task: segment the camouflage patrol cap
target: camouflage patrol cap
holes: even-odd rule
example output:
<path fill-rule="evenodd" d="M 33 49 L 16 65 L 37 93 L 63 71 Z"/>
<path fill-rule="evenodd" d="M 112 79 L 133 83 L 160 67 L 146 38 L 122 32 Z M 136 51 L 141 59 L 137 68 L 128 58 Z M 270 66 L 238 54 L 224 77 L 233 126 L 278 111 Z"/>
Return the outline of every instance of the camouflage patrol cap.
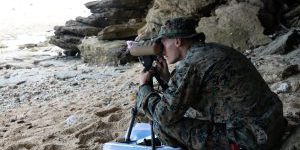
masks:
<path fill-rule="evenodd" d="M 188 17 L 181 17 L 177 18 L 174 18 L 166 21 L 163 26 L 162 25 L 158 35 L 155 39 L 155 41 L 159 41 L 163 38 L 196 38 L 201 40 L 205 40 L 205 37 L 204 33 L 197 33 L 195 30 L 196 24 L 197 26 L 197 21 L 192 18 Z"/>

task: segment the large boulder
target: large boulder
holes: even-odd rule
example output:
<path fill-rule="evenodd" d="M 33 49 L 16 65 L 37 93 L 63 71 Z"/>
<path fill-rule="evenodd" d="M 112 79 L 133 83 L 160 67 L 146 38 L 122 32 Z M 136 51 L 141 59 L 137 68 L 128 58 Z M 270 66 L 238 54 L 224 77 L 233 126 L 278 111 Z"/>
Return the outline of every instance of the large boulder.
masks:
<path fill-rule="evenodd" d="M 281 36 L 280 36 L 267 45 L 266 46 L 262 46 L 254 50 L 255 54 L 258 55 L 262 55 L 281 54 L 286 54 L 296 49 L 300 44 L 300 30 L 292 29 L 287 33 Z"/>
<path fill-rule="evenodd" d="M 241 3 L 232 3 L 231 5 L 227 6 L 220 7 L 215 10 L 215 16 L 201 18 L 198 28 L 196 30 L 199 32 L 204 32 L 206 36 L 207 42 L 216 42 L 224 44 L 232 47 L 241 51 L 244 51 L 251 48 L 266 44 L 272 40 L 269 37 L 263 34 L 264 28 L 262 27 L 258 17 L 257 18 L 259 7 L 243 2 Z"/>
<path fill-rule="evenodd" d="M 123 64 L 125 59 L 129 59 L 128 60 L 132 58 L 132 56 L 128 55 L 125 56 L 124 53 L 126 53 L 126 45 L 127 47 L 126 41 L 122 40 L 109 41 L 103 40 L 99 40 L 98 37 L 94 36 L 92 37 L 84 38 L 81 44 L 77 46 L 81 52 L 82 59 L 86 62 L 103 65 L 111 65 L 115 66 L 121 64 Z"/>
<path fill-rule="evenodd" d="M 139 37 L 137 38 L 142 38 L 144 39 L 153 37 L 157 35 L 160 29 L 160 26 L 167 20 L 171 18 L 187 16 L 194 16 L 198 18 L 204 16 L 211 13 L 209 12 L 216 7 L 219 2 L 218 0 L 209 0 L 211 1 L 203 0 L 191 0 L 187 1 L 181 0 L 155 0 L 153 6 L 148 12 L 146 19 L 147 24 L 142 28 L 139 31 Z"/>
<path fill-rule="evenodd" d="M 300 27 L 300 1 L 288 0 L 286 2 L 286 12 L 283 16 L 282 20 L 284 24 L 288 27 Z"/>
<path fill-rule="evenodd" d="M 133 38 L 137 36 L 137 31 L 146 23 L 142 22 L 132 22 L 134 23 L 129 23 L 123 24 L 113 25 L 105 27 L 98 35 L 100 40 L 113 40 L 124 39 Z"/>
<path fill-rule="evenodd" d="M 77 52 L 78 54 L 79 52 L 79 48 L 78 50 L 77 45 L 81 43 L 81 41 L 82 37 L 75 36 L 71 35 L 69 35 L 65 34 L 67 35 L 56 36 L 52 36 L 50 39 L 50 43 L 54 44 L 55 45 L 64 49 L 65 51 L 66 52 L 73 53 L 75 54 L 70 54 L 68 55 L 75 56 Z"/>

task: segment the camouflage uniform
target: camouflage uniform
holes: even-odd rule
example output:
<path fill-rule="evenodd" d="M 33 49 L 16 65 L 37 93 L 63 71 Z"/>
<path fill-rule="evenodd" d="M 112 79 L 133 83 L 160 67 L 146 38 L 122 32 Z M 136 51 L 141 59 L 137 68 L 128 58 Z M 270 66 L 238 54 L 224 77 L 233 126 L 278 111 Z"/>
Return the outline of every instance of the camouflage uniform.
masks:
<path fill-rule="evenodd" d="M 225 150 L 230 148 L 230 143 L 237 143 L 242 149 L 269 149 L 280 139 L 285 127 L 285 121 L 283 117 L 283 113 L 282 104 L 277 95 L 272 92 L 259 73 L 249 60 L 244 55 L 233 49 L 219 44 L 198 42 L 192 45 L 189 50 L 185 58 L 178 63 L 168 83 L 169 88 L 160 95 L 154 91 L 152 87 L 146 84 L 141 86 L 138 93 L 137 104 L 140 111 L 145 113 L 154 123 L 154 130 L 156 135 L 167 145 L 189 149 L 216 149 Z M 189 117 L 189 110 L 194 110 L 202 115 L 201 119 Z"/>
<path fill-rule="evenodd" d="M 174 74 L 169 81 L 169 88 L 160 96 L 148 85 L 141 86 L 138 95 L 138 107 L 148 116 L 154 121 L 155 132 L 166 145 L 185 147 L 189 149 L 201 149 L 207 147 L 212 147 L 212 149 L 225 149 L 230 142 L 235 142 L 246 149 L 254 149 L 265 148 L 274 144 L 273 142 L 282 134 L 284 121 L 281 102 L 278 98 L 269 88 L 255 68 L 247 58 L 238 52 L 228 47 L 216 44 L 211 43 L 207 44 L 194 44 L 188 51 L 186 58 L 180 62 L 177 66 Z M 190 107 L 199 112 L 201 112 L 206 119 L 202 120 L 185 117 L 184 115 Z"/>

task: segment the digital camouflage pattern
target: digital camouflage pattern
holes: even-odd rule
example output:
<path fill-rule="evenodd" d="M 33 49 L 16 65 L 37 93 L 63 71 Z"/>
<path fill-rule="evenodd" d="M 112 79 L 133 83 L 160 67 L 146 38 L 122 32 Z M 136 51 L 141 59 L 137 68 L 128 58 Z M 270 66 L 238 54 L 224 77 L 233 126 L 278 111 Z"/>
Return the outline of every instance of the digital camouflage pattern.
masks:
<path fill-rule="evenodd" d="M 167 145 L 178 147 L 179 146 L 185 149 L 217 149 L 224 150 L 229 149 L 231 143 L 237 143 L 242 149 L 270 149 L 279 139 L 282 135 L 286 124 L 283 115 L 283 106 L 277 95 L 272 92 L 259 73 L 249 60 L 239 52 L 231 48 L 221 45 L 213 43 L 201 44 L 203 43 L 197 43 L 190 48 L 187 55 L 176 67 L 168 84 L 169 88 L 161 95 L 157 93 L 147 84 L 141 86 L 138 93 L 137 101 L 139 111 L 144 112 L 154 123 L 154 128 L 155 134 Z M 191 108 L 202 114 L 202 119 L 198 119 L 189 117 L 188 112 Z"/>
<path fill-rule="evenodd" d="M 181 17 L 177 18 L 174 18 L 166 21 L 163 26 L 162 25 L 158 35 L 154 40 L 156 41 L 160 41 L 163 38 L 175 38 L 173 37 L 182 38 L 193 38 L 198 39 L 203 41 L 205 40 L 205 36 L 203 32 L 199 33 L 198 34 L 195 30 L 195 28 L 198 23 L 199 22 L 193 19 L 194 18 L 186 17 Z"/>

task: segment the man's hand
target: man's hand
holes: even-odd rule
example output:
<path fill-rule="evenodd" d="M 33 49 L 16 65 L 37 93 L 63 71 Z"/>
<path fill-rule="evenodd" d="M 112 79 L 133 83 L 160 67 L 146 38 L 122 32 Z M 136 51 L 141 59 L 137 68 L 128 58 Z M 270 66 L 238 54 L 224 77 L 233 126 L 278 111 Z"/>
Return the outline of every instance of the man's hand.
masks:
<path fill-rule="evenodd" d="M 159 73 L 161 78 L 164 82 L 168 82 L 170 78 L 170 74 L 166 60 L 162 57 L 159 57 L 157 62 L 156 64 L 156 68 Z"/>
<path fill-rule="evenodd" d="M 148 71 L 145 72 L 143 71 L 140 73 L 139 80 L 140 85 L 145 85 L 143 84 L 149 83 L 149 82 L 152 77 L 151 73 Z"/>

